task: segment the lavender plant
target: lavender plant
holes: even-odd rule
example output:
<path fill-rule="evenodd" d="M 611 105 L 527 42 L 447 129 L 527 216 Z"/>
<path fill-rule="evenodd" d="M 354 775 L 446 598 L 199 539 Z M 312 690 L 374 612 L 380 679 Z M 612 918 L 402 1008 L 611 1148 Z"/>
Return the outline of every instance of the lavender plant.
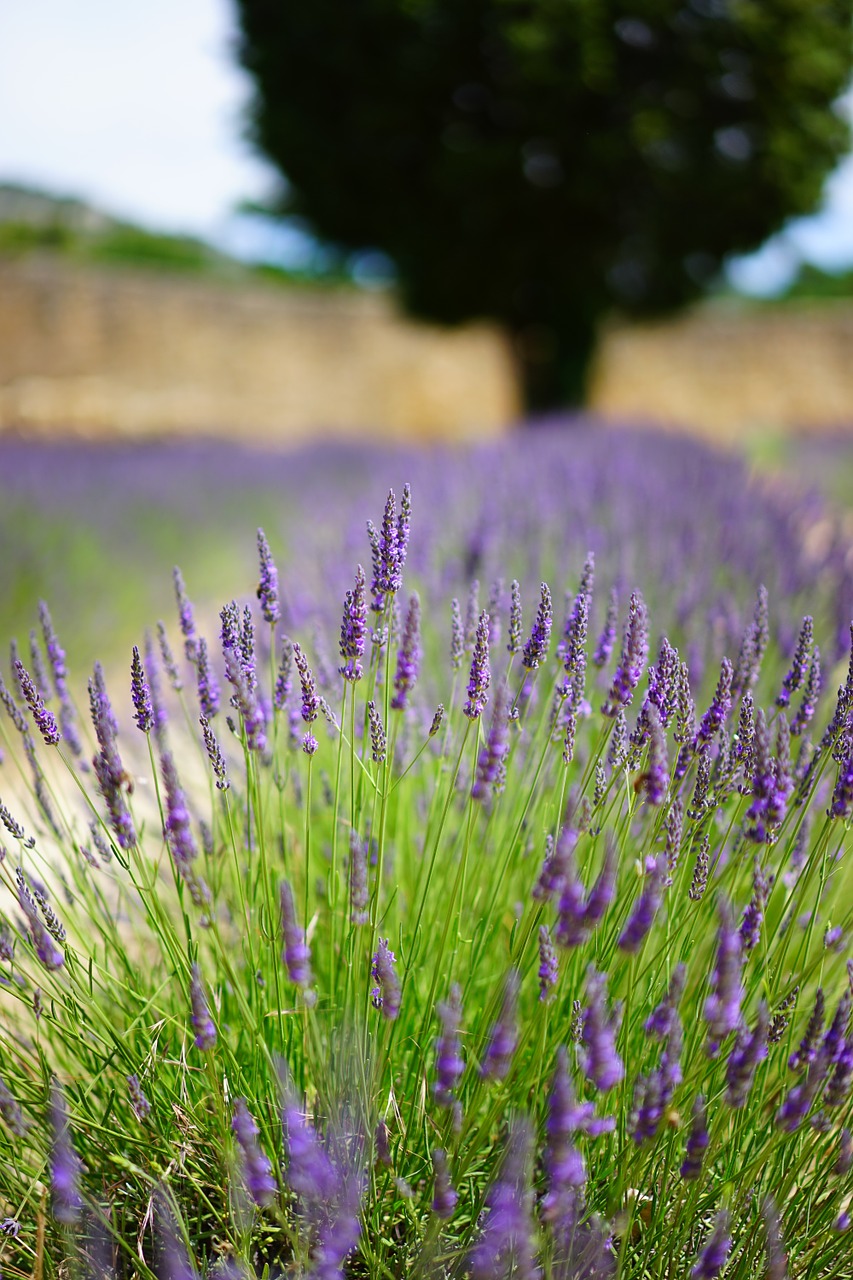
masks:
<path fill-rule="evenodd" d="M 56 688 L 58 641 L 51 622 L 47 664 L 18 659 L 3 688 L 1 971 L 5 1015 L 0 1032 L 0 1264 L 9 1275 L 61 1276 L 72 1266 L 118 1276 L 511 1277 L 853 1277 L 850 1218 L 853 1112 L 849 852 L 853 797 L 853 640 L 835 665 L 839 579 L 828 556 L 810 585 L 799 542 L 780 516 L 775 526 L 795 549 L 767 596 L 751 581 L 752 606 L 728 597 L 749 579 L 735 538 L 750 542 L 754 493 L 728 498 L 741 521 L 696 598 L 695 561 L 658 547 L 647 566 L 624 539 L 618 510 L 592 550 L 574 545 L 522 588 L 523 554 L 490 571 L 487 526 L 452 544 L 427 527 L 434 560 L 420 550 L 418 489 L 377 504 L 367 533 L 339 537 L 333 598 L 313 610 L 327 645 L 300 608 L 301 566 L 275 562 L 276 538 L 258 533 L 259 588 L 224 606 L 216 639 L 176 573 L 178 615 L 160 645 L 138 642 L 121 671 L 95 666 L 85 723 L 63 658 Z M 504 513 L 519 554 L 538 528 L 518 497 Z M 554 587 L 568 592 L 563 641 L 551 645 Z M 484 611 L 473 582 L 493 582 Z M 678 521 L 660 504 L 667 538 Z M 339 632 L 340 665 L 327 657 Z M 176 669 L 164 682 L 161 652 Z"/>

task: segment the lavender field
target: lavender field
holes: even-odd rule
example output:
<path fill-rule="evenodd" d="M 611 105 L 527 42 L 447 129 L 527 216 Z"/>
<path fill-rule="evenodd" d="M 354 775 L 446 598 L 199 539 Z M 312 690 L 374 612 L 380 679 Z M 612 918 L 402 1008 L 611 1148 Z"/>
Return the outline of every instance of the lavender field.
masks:
<path fill-rule="evenodd" d="M 2 668 L 0 979 L 5 1009 L 0 1044 L 0 1269 L 13 1276 L 554 1278 L 853 1277 L 853 1071 L 850 834 L 853 803 L 853 554 L 841 512 L 814 487 L 753 478 L 744 461 L 689 441 L 575 423 L 461 453 L 322 448 L 284 456 L 193 443 L 109 450 L 0 441 L 3 618 L 12 646 Z"/>

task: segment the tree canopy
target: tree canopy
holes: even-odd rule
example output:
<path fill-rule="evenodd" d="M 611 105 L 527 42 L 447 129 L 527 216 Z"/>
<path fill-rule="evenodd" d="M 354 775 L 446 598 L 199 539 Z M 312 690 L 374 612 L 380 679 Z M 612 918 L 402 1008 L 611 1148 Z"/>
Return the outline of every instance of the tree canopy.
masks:
<path fill-rule="evenodd" d="M 512 333 L 523 362 L 529 401 L 539 407 L 577 396 L 598 320 L 611 310 L 650 316 L 694 299 L 718 274 L 726 256 L 755 248 L 791 216 L 813 211 L 825 177 L 849 144 L 848 125 L 833 106 L 849 81 L 853 48 L 853 0 L 397 0 L 237 0 L 242 29 L 240 58 L 255 80 L 251 135 L 287 179 L 287 211 L 304 217 L 318 235 L 346 248 L 379 248 L 394 261 L 404 303 L 417 316 L 449 324 L 476 317 L 496 319 Z"/>

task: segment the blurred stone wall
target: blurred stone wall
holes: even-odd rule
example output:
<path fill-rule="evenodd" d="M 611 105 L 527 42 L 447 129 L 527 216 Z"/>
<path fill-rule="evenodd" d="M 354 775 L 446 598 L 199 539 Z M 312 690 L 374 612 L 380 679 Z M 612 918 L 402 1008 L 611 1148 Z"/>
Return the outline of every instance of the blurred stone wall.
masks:
<path fill-rule="evenodd" d="M 340 290 L 285 288 L 279 284 L 214 282 L 117 268 L 93 269 L 50 258 L 0 260 L 0 428 L 36 432 L 74 431 L 103 437 L 199 432 L 260 441 L 292 443 L 321 436 L 427 440 L 489 438 L 504 432 L 521 411 L 510 348 L 496 329 L 480 324 L 450 332 L 401 320 L 388 296 Z"/>
<path fill-rule="evenodd" d="M 711 302 L 671 321 L 640 325 L 612 324 L 604 329 L 591 373 L 589 408 L 611 418 L 659 423 L 679 430 L 690 430 L 727 443 L 736 443 L 746 432 L 850 430 L 853 445 L 853 302 L 820 301 L 774 305 Z"/>

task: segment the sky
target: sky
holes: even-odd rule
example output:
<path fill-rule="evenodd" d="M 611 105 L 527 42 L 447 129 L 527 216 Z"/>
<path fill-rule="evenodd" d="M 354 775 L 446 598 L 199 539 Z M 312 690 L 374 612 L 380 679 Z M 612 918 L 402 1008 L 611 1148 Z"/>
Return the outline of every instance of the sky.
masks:
<path fill-rule="evenodd" d="M 0 181 L 16 181 L 83 198 L 114 214 L 156 229 L 191 232 L 244 254 L 257 247 L 232 212 L 241 201 L 264 199 L 276 189 L 276 172 L 253 153 L 243 137 L 242 118 L 252 87 L 233 56 L 235 21 L 230 0 L 147 0 L 143 5 L 123 0 L 0 0 Z M 850 157 L 828 181 L 824 208 L 818 215 L 792 224 L 760 253 L 733 265 L 732 277 L 739 286 L 763 293 L 783 282 L 801 256 L 829 268 L 853 265 L 853 161 Z M 296 234 L 279 247 L 297 257 L 305 246 Z M 853 93 L 845 106 L 853 111 Z"/>

